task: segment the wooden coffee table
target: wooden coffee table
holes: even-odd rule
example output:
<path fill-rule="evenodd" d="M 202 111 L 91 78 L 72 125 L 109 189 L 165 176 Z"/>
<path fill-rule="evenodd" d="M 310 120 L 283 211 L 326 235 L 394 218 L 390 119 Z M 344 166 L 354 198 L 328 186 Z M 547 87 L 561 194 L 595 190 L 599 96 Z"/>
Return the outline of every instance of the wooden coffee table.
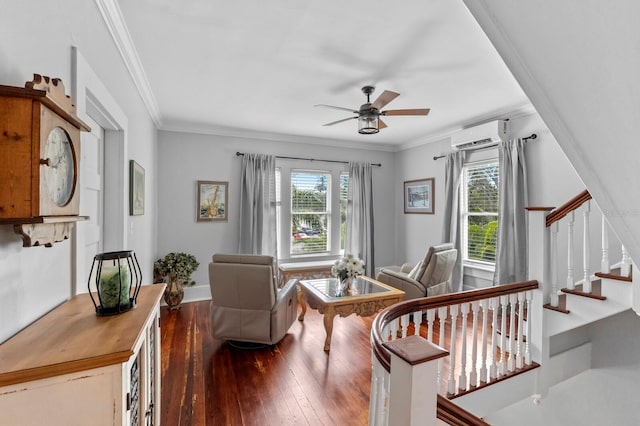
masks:
<path fill-rule="evenodd" d="M 405 292 L 365 276 L 361 276 L 356 279 L 356 291 L 352 294 L 341 296 L 336 296 L 338 280 L 334 278 L 327 278 L 307 280 L 299 280 L 298 285 L 298 301 L 302 310 L 297 320 L 303 321 L 306 313 L 307 306 L 318 310 L 323 316 L 324 325 L 326 332 L 326 337 L 324 347 L 325 352 L 330 350 L 333 320 L 336 315 L 344 317 L 354 314 L 364 317 L 373 315 L 379 311 L 403 300 Z"/>

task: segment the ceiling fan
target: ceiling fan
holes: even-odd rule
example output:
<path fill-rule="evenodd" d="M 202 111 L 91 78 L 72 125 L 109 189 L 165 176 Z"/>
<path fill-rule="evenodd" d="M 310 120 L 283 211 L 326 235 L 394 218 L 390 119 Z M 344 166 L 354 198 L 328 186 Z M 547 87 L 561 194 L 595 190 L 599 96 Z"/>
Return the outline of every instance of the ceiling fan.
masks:
<path fill-rule="evenodd" d="M 364 86 L 361 90 L 367 97 L 367 102 L 360 106 L 359 110 L 322 104 L 314 105 L 317 107 L 323 107 L 348 111 L 357 115 L 325 124 L 323 126 L 330 126 L 353 119 L 358 119 L 358 132 L 362 134 L 374 134 L 388 126 L 380 118 L 380 116 L 425 116 L 429 113 L 430 109 L 401 109 L 381 111 L 381 109 L 395 99 L 400 94 L 395 92 L 386 90 L 372 103 L 370 101 L 370 96 L 376 88 L 372 86 Z"/>

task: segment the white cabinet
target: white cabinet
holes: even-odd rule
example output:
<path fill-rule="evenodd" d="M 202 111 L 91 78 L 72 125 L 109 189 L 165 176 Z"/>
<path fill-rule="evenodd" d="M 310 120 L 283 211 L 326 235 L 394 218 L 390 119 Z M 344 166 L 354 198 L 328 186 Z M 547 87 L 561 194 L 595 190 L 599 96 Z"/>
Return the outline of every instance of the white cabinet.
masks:
<path fill-rule="evenodd" d="M 165 285 L 154 285 L 141 287 L 135 309 L 122 314 L 106 317 L 96 317 L 93 304 L 87 295 L 80 295 L 63 304 L 1 345 L 0 350 L 0 419 L 1 425 L 135 425 L 144 426 L 160 424 L 160 357 L 159 304 Z"/>

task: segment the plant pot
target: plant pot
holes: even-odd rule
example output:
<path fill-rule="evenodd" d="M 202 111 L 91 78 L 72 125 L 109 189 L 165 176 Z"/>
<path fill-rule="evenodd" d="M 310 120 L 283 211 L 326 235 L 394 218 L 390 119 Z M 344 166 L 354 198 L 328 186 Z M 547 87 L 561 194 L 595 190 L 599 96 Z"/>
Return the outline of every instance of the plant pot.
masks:
<path fill-rule="evenodd" d="M 164 293 L 164 301 L 168 306 L 170 310 L 174 310 L 179 309 L 184 296 L 184 291 L 182 283 L 175 276 L 168 275 L 165 280 L 167 287 Z"/>

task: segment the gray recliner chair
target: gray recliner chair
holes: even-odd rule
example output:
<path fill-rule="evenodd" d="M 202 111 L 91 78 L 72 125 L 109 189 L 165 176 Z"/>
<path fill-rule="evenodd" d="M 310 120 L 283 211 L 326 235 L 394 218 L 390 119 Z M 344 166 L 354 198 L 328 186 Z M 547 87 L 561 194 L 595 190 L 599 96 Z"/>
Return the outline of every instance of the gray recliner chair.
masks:
<path fill-rule="evenodd" d="M 389 267 L 381 269 L 378 273 L 376 279 L 384 283 L 404 291 L 406 300 L 444 294 L 451 292 L 450 283 L 451 275 L 457 259 L 457 250 L 453 248 L 453 244 L 449 243 L 445 243 L 440 245 L 429 247 L 424 259 L 416 265 L 405 264 L 401 267 Z"/>
<path fill-rule="evenodd" d="M 214 254 L 209 265 L 209 274 L 212 299 L 211 306 L 211 328 L 213 337 L 222 340 L 259 343 L 269 345 L 275 344 L 283 338 L 297 317 L 296 279 L 292 279 L 281 288 L 277 288 L 277 281 L 274 276 L 274 260 L 272 256 L 248 255 Z"/>

